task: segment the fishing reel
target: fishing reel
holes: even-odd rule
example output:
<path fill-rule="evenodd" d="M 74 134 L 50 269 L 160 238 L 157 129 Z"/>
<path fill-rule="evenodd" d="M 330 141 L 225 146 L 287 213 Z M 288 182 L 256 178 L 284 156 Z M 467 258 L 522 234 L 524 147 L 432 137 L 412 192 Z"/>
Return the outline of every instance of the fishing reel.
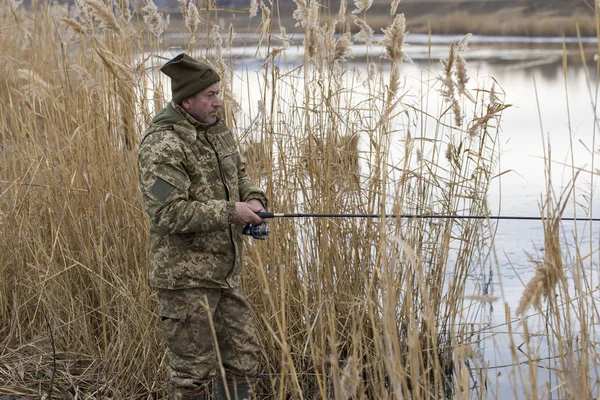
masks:
<path fill-rule="evenodd" d="M 271 229 L 267 225 L 265 221 L 258 224 L 252 224 L 246 225 L 243 229 L 242 234 L 251 236 L 255 239 L 260 240 L 265 240 L 265 237 L 269 235 Z"/>

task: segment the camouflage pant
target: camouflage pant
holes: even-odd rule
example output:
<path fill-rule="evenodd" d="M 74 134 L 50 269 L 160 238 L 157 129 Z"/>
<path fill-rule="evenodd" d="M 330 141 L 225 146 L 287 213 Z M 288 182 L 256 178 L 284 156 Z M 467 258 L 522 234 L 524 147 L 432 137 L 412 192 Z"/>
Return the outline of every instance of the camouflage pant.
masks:
<path fill-rule="evenodd" d="M 174 386 L 184 388 L 195 388 L 208 382 L 215 374 L 217 363 L 216 343 L 218 343 L 219 354 L 228 379 L 235 378 L 239 381 L 252 378 L 257 374 L 259 345 L 254 329 L 253 314 L 240 289 L 193 288 L 176 290 L 158 289 L 162 330 L 167 344 L 171 381 Z"/>

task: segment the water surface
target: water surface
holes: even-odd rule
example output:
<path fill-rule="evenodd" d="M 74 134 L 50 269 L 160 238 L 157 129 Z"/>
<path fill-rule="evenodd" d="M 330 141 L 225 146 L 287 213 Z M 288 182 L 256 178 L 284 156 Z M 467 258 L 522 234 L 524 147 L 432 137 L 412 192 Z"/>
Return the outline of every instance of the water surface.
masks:
<path fill-rule="evenodd" d="M 500 162 L 497 172 L 511 171 L 494 180 L 488 200 L 494 213 L 502 215 L 539 216 L 542 198 L 549 178 L 552 182 L 557 198 L 571 182 L 575 174 L 579 173 L 571 200 L 565 211 L 565 216 L 600 217 L 596 171 L 598 167 L 596 138 L 598 134 L 596 103 L 597 90 L 594 64 L 581 64 L 580 44 L 576 38 L 498 38 L 473 36 L 470 40 L 470 51 L 465 53 L 472 84 L 494 78 L 506 94 L 504 102 L 512 106 L 503 113 L 500 135 Z M 481 345 L 481 355 L 490 368 L 489 398 L 525 398 L 532 385 L 526 374 L 515 370 L 514 361 L 508 349 L 511 339 L 518 345 L 523 342 L 522 327 L 517 321 L 512 328 L 517 332 L 510 337 L 507 332 L 505 305 L 513 317 L 526 284 L 534 275 L 535 266 L 527 256 L 543 256 L 544 239 L 541 221 L 499 221 L 494 245 L 498 261 L 492 264 L 493 282 L 491 294 L 501 298 L 489 307 L 483 322 L 491 325 Z M 415 63 L 404 63 L 401 69 L 408 91 L 412 85 L 418 88 L 424 77 L 431 78 L 442 73 L 439 60 L 447 57 L 449 45 L 463 37 L 409 35 L 407 53 Z M 584 253 L 599 247 L 600 223 L 566 222 L 562 223 L 565 255 L 573 251 L 575 241 Z M 256 60 L 256 47 L 233 49 L 232 54 L 237 60 L 237 75 L 245 78 L 242 85 L 255 84 L 260 80 L 251 74 L 262 64 Z M 355 57 L 348 65 L 367 74 L 366 58 L 377 61 L 383 50 L 377 45 L 370 47 L 355 45 L 353 49 Z M 542 391 L 559 384 L 549 368 L 555 367 L 552 360 L 540 362 L 536 385 Z M 297 36 L 285 54 L 289 69 L 302 62 L 302 38 Z M 545 337 L 541 336 L 531 341 L 534 346 L 530 355 L 551 357 Z M 527 321 L 530 330 L 544 334 L 546 328 L 540 315 L 532 315 Z M 599 282 L 597 257 L 590 257 L 586 263 L 591 282 Z M 581 42 L 585 58 L 591 63 L 596 39 L 584 38 Z M 255 107 L 256 99 L 243 97 L 242 102 L 248 108 Z M 576 280 L 570 269 L 566 269 L 572 286 Z M 526 353 L 519 353 L 519 361 L 527 362 Z M 247 86 L 238 86 L 239 92 L 247 92 Z M 568 61 L 564 69 L 563 54 Z M 473 281 L 474 295 L 478 289 Z M 549 163 L 552 172 L 546 171 Z"/>

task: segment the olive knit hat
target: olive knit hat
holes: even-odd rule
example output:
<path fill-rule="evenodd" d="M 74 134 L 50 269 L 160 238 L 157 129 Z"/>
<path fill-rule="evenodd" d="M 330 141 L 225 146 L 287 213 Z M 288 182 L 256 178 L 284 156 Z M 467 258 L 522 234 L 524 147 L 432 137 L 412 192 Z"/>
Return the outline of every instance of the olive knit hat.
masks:
<path fill-rule="evenodd" d="M 220 77 L 213 67 L 206 62 L 200 61 L 193 58 L 186 54 L 182 53 L 166 63 L 161 69 L 162 72 L 171 78 L 171 86 L 173 101 L 179 105 L 184 100 L 191 97 L 216 82 L 220 81 Z"/>

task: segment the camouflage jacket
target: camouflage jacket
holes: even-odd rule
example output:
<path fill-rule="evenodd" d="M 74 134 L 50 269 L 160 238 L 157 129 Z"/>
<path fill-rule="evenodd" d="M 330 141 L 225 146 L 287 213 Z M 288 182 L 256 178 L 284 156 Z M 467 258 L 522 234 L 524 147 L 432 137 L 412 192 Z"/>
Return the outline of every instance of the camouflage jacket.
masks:
<path fill-rule="evenodd" d="M 240 285 L 242 260 L 242 227 L 233 223 L 236 201 L 261 200 L 266 208 L 266 198 L 264 192 L 253 184 L 245 172 L 245 164 L 236 147 L 232 132 L 220 121 L 210 125 L 198 122 L 177 105 L 171 103 L 154 117 L 140 145 L 138 162 L 140 186 L 150 225 L 149 265 L 150 283 L 153 287 L 169 289 L 197 287 L 236 287 Z"/>

